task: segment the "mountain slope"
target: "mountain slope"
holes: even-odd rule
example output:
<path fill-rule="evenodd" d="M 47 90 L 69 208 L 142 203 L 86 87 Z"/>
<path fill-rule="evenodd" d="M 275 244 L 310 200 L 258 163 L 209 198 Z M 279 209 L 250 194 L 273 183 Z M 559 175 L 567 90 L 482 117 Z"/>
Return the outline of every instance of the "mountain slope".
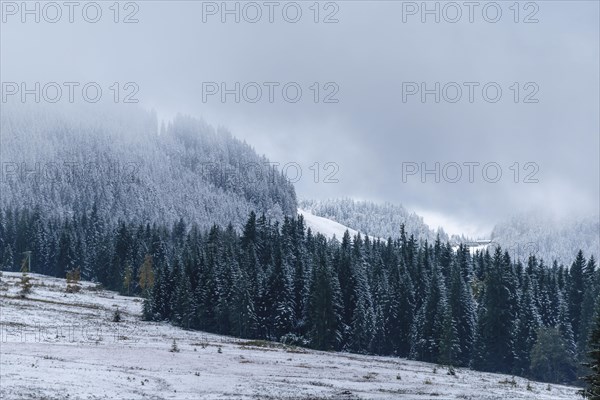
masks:
<path fill-rule="evenodd" d="M 352 238 L 359 233 L 359 231 L 355 230 L 330 219 L 318 216 L 313 214 L 309 211 L 298 209 L 298 214 L 303 217 L 306 227 L 311 229 L 313 233 L 319 233 L 330 239 L 335 238 L 340 241 L 341 241 L 347 230 Z M 381 238 L 370 236 L 370 239 L 379 240 L 385 240 Z M 366 233 L 360 232 L 363 238 Z"/>
<path fill-rule="evenodd" d="M 596 216 L 581 218 L 554 218 L 541 212 L 516 215 L 496 225 L 491 236 L 493 242 L 509 250 L 513 257 L 527 258 L 529 254 L 534 254 L 538 259 L 542 257 L 547 264 L 556 259 L 560 263 L 570 266 L 580 248 L 587 255 L 594 255 L 597 260 L 600 253 L 600 218 Z"/>
<path fill-rule="evenodd" d="M 333 238 L 334 236 L 340 241 L 347 229 L 352 237 L 359 232 L 335 221 L 322 217 L 313 214 L 309 211 L 298 209 L 298 214 L 303 217 L 306 227 L 311 229 L 315 233 L 320 233 L 329 238 Z"/>
<path fill-rule="evenodd" d="M 92 283 L 82 281 L 80 293 L 65 293 L 66 280 L 32 274 L 33 292 L 24 299 L 19 297 L 17 283 L 21 274 L 4 272 L 0 286 L 0 323 L 2 327 L 0 398 L 29 398 L 64 399 L 66 392 L 71 399 L 226 399 L 413 399 L 513 399 L 550 400 L 577 399 L 576 388 L 538 383 L 503 375 L 456 369 L 456 375 L 449 375 L 446 369 L 435 365 L 396 358 L 314 351 L 275 343 L 245 340 L 179 329 L 167 324 L 140 321 L 142 303 L 140 298 L 122 296 L 98 288 Z M 119 308 L 123 322 L 112 323 L 113 312 Z M 175 339 L 179 352 L 170 352 Z"/>
<path fill-rule="evenodd" d="M 381 204 L 344 198 L 319 201 L 315 200 L 301 200 L 299 204 L 300 208 L 317 216 L 329 219 L 365 234 L 386 239 L 389 237 L 396 238 L 400 237 L 400 226 L 404 223 L 407 235 L 413 235 L 419 239 L 432 241 L 436 239 L 437 232 L 431 229 L 418 214 L 408 212 L 403 206 L 387 203 Z M 447 241 L 448 237 L 444 232 L 439 231 L 441 241 Z"/>
<path fill-rule="evenodd" d="M 251 210 L 276 219 L 296 214 L 296 197 L 293 185 L 270 166 L 266 158 L 257 154 L 249 145 L 234 138 L 226 131 L 214 129 L 201 121 L 181 116 L 159 130 L 155 114 L 138 109 L 83 108 L 68 113 L 61 109 L 7 105 L 3 110 L 0 125 L 2 132 L 0 155 L 3 165 L 0 205 L 13 208 L 39 208 L 46 215 L 63 217 L 89 210 L 96 205 L 102 217 L 107 216 L 114 221 L 120 219 L 172 223 L 180 218 L 205 228 L 215 223 L 225 226 L 231 222 L 239 228 Z"/>

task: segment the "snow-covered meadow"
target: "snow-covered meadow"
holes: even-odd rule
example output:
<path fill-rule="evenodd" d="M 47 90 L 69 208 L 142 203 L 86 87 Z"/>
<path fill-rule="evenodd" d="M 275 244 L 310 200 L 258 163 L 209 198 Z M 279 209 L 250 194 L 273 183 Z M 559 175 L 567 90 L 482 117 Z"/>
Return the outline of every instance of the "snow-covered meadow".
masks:
<path fill-rule="evenodd" d="M 138 298 L 121 296 L 98 288 L 92 283 L 82 281 L 80 293 L 66 293 L 66 280 L 32 274 L 33 292 L 24 299 L 18 295 L 20 274 L 4 272 L 0 285 L 0 399 L 329 399 L 578 399 L 577 388 L 533 382 L 521 378 L 456 369 L 454 376 L 445 367 L 395 358 L 315 351 L 273 343 L 238 339 L 176 328 L 167 324 L 141 321 L 142 300 Z M 118 307 L 123 320 L 118 323 L 113 322 L 113 314 Z M 172 351 L 174 340 L 178 351 Z"/>

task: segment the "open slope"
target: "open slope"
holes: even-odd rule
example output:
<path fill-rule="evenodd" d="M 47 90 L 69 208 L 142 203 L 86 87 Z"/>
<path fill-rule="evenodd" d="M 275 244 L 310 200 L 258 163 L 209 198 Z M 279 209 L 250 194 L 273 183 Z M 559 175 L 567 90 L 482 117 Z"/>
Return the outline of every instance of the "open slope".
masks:
<path fill-rule="evenodd" d="M 416 238 L 433 242 L 439 233 L 441 241 L 446 241 L 450 238 L 443 230 L 437 231 L 433 230 L 424 222 L 422 217 L 405 209 L 402 205 L 395 205 L 388 203 L 379 204 L 366 201 L 359 201 L 348 198 L 321 200 L 301 200 L 298 207 L 316 216 L 329 219 L 373 237 L 388 238 L 399 238 L 401 225 L 404 224 L 407 235 L 413 234 Z"/>
<path fill-rule="evenodd" d="M 192 331 L 185 331 L 166 324 L 140 321 L 142 303 L 140 298 L 120 296 L 112 292 L 101 290 L 91 283 L 83 282 L 81 292 L 74 294 L 65 292 L 66 280 L 31 274 L 34 290 L 25 300 L 18 296 L 19 273 L 4 273 L 0 287 L 0 398 L 5 399 L 253 399 L 551 399 L 578 399 L 575 388 L 531 382 L 521 378 L 457 369 L 454 376 L 448 375 L 447 369 L 430 364 L 402 359 L 340 353 L 321 352 L 265 342 L 244 340 Z M 112 315 L 118 306 L 124 321 L 112 323 Z M 175 338 L 179 352 L 169 351 Z"/>
<path fill-rule="evenodd" d="M 333 238 L 334 236 L 341 241 L 347 229 L 352 237 L 358 233 L 358 231 L 348 227 L 330 219 L 315 215 L 309 211 L 298 209 L 298 214 L 303 217 L 306 227 L 311 229 L 312 233 L 320 233 L 329 238 Z"/>

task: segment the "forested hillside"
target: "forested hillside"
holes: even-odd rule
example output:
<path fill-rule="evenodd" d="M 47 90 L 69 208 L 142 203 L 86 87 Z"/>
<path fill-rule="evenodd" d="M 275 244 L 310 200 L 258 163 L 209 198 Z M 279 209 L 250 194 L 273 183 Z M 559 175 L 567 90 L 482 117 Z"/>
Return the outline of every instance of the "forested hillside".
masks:
<path fill-rule="evenodd" d="M 590 327 L 598 307 L 600 272 L 596 265 L 598 220 L 551 221 L 522 218 L 497 226 L 488 251 L 472 253 L 464 244 L 450 243 L 447 234 L 431 230 L 419 216 L 391 203 L 381 205 L 349 199 L 301 202 L 301 208 L 369 235 L 390 240 L 374 240 L 358 234 L 329 239 L 308 229 L 302 216 L 297 217 L 295 187 L 264 158 L 225 131 L 217 131 L 200 121 L 181 116 L 160 129 L 154 114 L 135 109 L 125 115 L 113 110 L 75 115 L 13 107 L 2 113 L 0 233 L 0 268 L 13 271 L 31 267 L 30 271 L 62 278 L 76 270 L 83 277 L 125 294 L 145 296 L 144 318 L 155 321 L 170 321 L 177 326 L 252 339 L 267 339 L 320 349 L 408 357 L 416 360 L 518 375 L 551 382 L 572 383 L 587 371 L 581 366 L 586 360 Z M 513 248 L 515 241 L 539 245 L 526 255 Z"/>
<path fill-rule="evenodd" d="M 402 205 L 396 205 L 389 203 L 379 204 L 366 201 L 358 201 L 347 198 L 342 199 L 316 200 L 300 200 L 299 208 L 309 211 L 318 216 L 330 219 L 373 237 L 388 238 L 398 238 L 400 234 L 400 229 L 403 224 L 407 233 L 419 239 L 432 241 L 436 239 L 437 232 L 424 223 L 423 218 L 416 214 L 408 212 Z M 440 231 L 440 238 L 443 242 L 448 240 L 448 235 Z"/>
<path fill-rule="evenodd" d="M 37 207 L 44 216 L 66 218 L 95 209 L 99 217 L 115 222 L 121 219 L 142 222 L 171 224 L 181 218 L 208 229 L 214 222 L 224 226 L 231 222 L 239 229 L 250 211 L 262 213 L 280 221 L 284 215 L 294 216 L 296 212 L 295 188 L 249 145 L 236 139 L 229 133 L 188 117 L 179 116 L 171 123 L 160 128 L 155 115 L 130 106 L 125 110 L 102 108 L 87 109 L 82 106 L 74 112 L 64 112 L 60 109 L 29 107 L 7 104 L 2 111 L 0 154 L 2 173 L 0 178 L 1 206 L 33 209 Z"/>
<path fill-rule="evenodd" d="M 504 247 L 513 247 L 516 252 L 525 253 L 534 253 L 537 257 L 546 260 L 556 259 L 567 264 L 575 256 L 577 249 L 581 249 L 587 254 L 593 254 L 597 259 L 600 254 L 600 219 L 598 215 L 586 217 L 568 218 L 554 218 L 541 211 L 541 212 L 516 215 L 496 225 L 491 235 L 492 241 Z"/>
<path fill-rule="evenodd" d="M 576 255 L 578 249 L 582 249 L 584 253 L 598 258 L 600 254 L 600 220 L 596 214 L 588 217 L 558 218 L 551 216 L 546 212 L 541 211 L 518 214 L 497 223 L 488 237 L 491 241 L 492 247 L 499 245 L 510 253 L 513 258 L 526 261 L 530 254 L 546 261 L 546 266 L 554 259 L 568 265 Z M 450 240 L 455 244 L 472 241 L 468 238 L 454 236 L 450 237 L 443 231 L 437 232 L 424 223 L 423 218 L 414 213 L 409 213 L 403 206 L 387 203 L 381 204 L 350 199 L 332 199 L 323 201 L 311 200 L 300 200 L 299 207 L 310 211 L 316 215 L 330 219 L 371 236 L 386 238 L 399 238 L 400 225 L 404 224 L 407 233 L 421 239 L 435 240 L 438 232 L 442 241 Z"/>
<path fill-rule="evenodd" d="M 183 220 L 171 226 L 120 221 L 117 225 L 93 211 L 62 219 L 46 217 L 38 211 L 5 209 L 0 215 L 0 254 L 4 269 L 15 270 L 28 264 L 22 253 L 31 250 L 31 271 L 62 277 L 70 270 L 81 268 L 83 278 L 97 281 L 124 294 L 145 295 L 144 318 L 157 321 L 170 321 L 178 326 L 246 338 L 275 340 L 326 350 L 344 350 L 359 353 L 400 356 L 428 362 L 471 367 L 482 371 L 510 373 L 542 380 L 567 383 L 584 374 L 579 363 L 585 359 L 588 335 L 598 299 L 600 275 L 595 259 L 580 252 L 570 265 L 545 265 L 533 256 L 524 264 L 514 261 L 497 246 L 493 252 L 471 254 L 463 245 L 455 253 L 450 243 L 418 241 L 401 227 L 398 240 L 376 241 L 345 235 L 341 241 L 330 241 L 305 229 L 303 219 L 284 219 L 283 224 L 251 213 L 240 234 L 232 226 L 204 230 Z"/>

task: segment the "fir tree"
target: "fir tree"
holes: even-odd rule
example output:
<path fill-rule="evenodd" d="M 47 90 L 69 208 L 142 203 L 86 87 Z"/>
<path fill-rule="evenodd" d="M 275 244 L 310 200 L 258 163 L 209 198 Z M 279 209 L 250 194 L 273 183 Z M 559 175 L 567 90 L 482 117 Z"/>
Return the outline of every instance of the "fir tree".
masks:
<path fill-rule="evenodd" d="M 390 287 L 389 304 L 389 328 L 386 334 L 391 345 L 392 353 L 402 357 L 408 357 L 410 350 L 410 338 L 414 315 L 414 292 L 410 276 L 402 264 L 393 270 Z"/>
<path fill-rule="evenodd" d="M 569 314 L 568 305 L 566 301 L 565 302 L 564 297 L 560 291 L 558 295 L 559 301 L 559 305 L 558 306 L 559 310 L 558 315 L 557 322 L 556 326 L 562 338 L 565 348 L 569 355 L 570 359 L 574 359 L 576 354 L 576 347 L 575 340 L 572 328 L 571 321 Z"/>
<path fill-rule="evenodd" d="M 355 286 L 353 287 L 354 308 L 352 311 L 352 316 L 349 348 L 357 352 L 366 352 L 370 347 L 375 332 L 374 325 L 374 316 L 373 304 L 367 274 L 369 268 L 362 254 L 361 247 L 362 243 L 360 233 L 354 240 L 352 275 Z"/>
<path fill-rule="evenodd" d="M 575 370 L 573 360 L 558 329 L 554 328 L 540 328 L 536 335 L 537 340 L 531 351 L 531 364 L 530 369 L 534 378 L 543 381 L 561 383 L 569 383 L 575 378 Z"/>
<path fill-rule="evenodd" d="M 429 362 L 438 362 L 441 358 L 448 357 L 453 351 L 454 343 L 450 343 L 455 339 L 448 337 L 444 338 L 444 335 L 454 335 L 456 327 L 448 308 L 445 285 L 441 272 L 434 268 L 427 292 L 426 298 L 422 306 L 417 313 L 411 337 L 412 346 L 411 351 L 411 358 Z M 441 355 L 440 345 L 445 340 L 447 354 Z"/>
<path fill-rule="evenodd" d="M 589 344 L 589 338 L 594 321 L 593 320 L 594 316 L 597 311 L 596 307 L 596 299 L 598 298 L 598 294 L 593 284 L 590 281 L 586 287 L 581 306 L 580 321 L 580 333 L 577 342 L 577 351 L 580 359 L 584 360 Z"/>
<path fill-rule="evenodd" d="M 112 322 L 118 323 L 122 321 L 121 313 L 118 307 L 117 307 L 113 314 L 112 318 Z"/>
<path fill-rule="evenodd" d="M 474 341 L 476 326 L 476 320 L 475 307 L 470 288 L 463 279 L 465 267 L 460 265 L 458 261 L 452 264 L 451 278 L 449 296 L 449 308 L 450 316 L 454 322 L 459 345 L 459 351 L 454 353 L 456 357 L 454 360 L 458 365 L 467 366 L 471 358 L 471 354 Z M 452 322 L 446 321 L 447 326 Z M 450 325 L 445 327 L 450 330 Z"/>
<path fill-rule="evenodd" d="M 356 288 L 355 275 L 353 269 L 353 265 L 352 244 L 349 232 L 346 230 L 342 239 L 342 242 L 335 261 L 336 269 L 340 286 L 342 299 L 344 306 L 342 318 L 344 326 L 348 328 L 352 325 L 354 311 L 356 307 L 356 301 L 355 286 Z M 344 331 L 343 336 L 344 344 L 348 344 L 350 340 L 350 331 Z"/>
<path fill-rule="evenodd" d="M 20 284 L 21 288 L 20 292 L 20 296 L 24 298 L 27 294 L 31 293 L 31 289 L 33 285 L 30 281 L 31 277 L 28 274 L 30 270 L 31 252 L 24 252 L 25 255 L 22 261 L 21 266 L 20 272 L 22 273 Z"/>
<path fill-rule="evenodd" d="M 500 247 L 495 250 L 492 264 L 486 275 L 481 304 L 480 303 L 477 329 L 472 366 L 476 369 L 493 372 L 510 372 L 512 368 L 512 359 L 513 345 L 512 334 L 514 327 L 514 317 L 507 306 L 511 299 L 511 291 L 506 273 L 507 266 L 505 264 Z"/>
<path fill-rule="evenodd" d="M 234 282 L 232 299 L 233 301 L 230 324 L 232 333 L 242 338 L 251 338 L 256 336 L 257 332 L 257 321 L 254 306 L 253 298 L 250 292 L 250 288 L 246 273 L 242 270 L 238 269 L 234 273 Z"/>
<path fill-rule="evenodd" d="M 313 268 L 313 274 L 310 291 L 309 314 L 310 338 L 312 346 L 318 349 L 325 350 L 333 350 L 338 349 L 341 343 L 343 326 L 342 325 L 342 315 L 343 305 L 341 301 L 341 296 L 339 284 L 328 263 L 323 247 L 323 242 L 324 238 L 320 238 L 320 243 L 316 246 L 320 247 L 316 256 L 316 264 Z"/>
<path fill-rule="evenodd" d="M 569 284 L 569 296 L 570 308 L 569 310 L 574 334 L 577 341 L 580 339 L 581 323 L 581 312 L 585 289 L 585 282 L 584 269 L 586 265 L 585 259 L 581 250 L 579 250 L 569 272 L 570 281 Z"/>
<path fill-rule="evenodd" d="M 529 274 L 527 272 L 524 277 L 524 283 L 522 289 L 520 302 L 517 316 L 514 343 L 514 370 L 516 374 L 523 376 L 529 372 L 530 363 L 530 356 L 531 350 L 536 342 L 537 338 L 537 331 L 541 325 L 541 321 L 535 304 L 531 286 Z"/>
<path fill-rule="evenodd" d="M 439 353 L 438 362 L 442 364 L 451 366 L 458 365 L 461 361 L 461 345 L 456 321 L 452 314 L 451 306 L 447 306 L 444 316 L 442 334 Z"/>
<path fill-rule="evenodd" d="M 582 379 L 586 382 L 587 386 L 582 392 L 585 397 L 594 400 L 600 400 L 600 296 L 596 303 L 596 312 L 594 325 L 589 340 L 589 353 L 588 351 L 589 361 L 585 365 L 592 371 Z"/>

